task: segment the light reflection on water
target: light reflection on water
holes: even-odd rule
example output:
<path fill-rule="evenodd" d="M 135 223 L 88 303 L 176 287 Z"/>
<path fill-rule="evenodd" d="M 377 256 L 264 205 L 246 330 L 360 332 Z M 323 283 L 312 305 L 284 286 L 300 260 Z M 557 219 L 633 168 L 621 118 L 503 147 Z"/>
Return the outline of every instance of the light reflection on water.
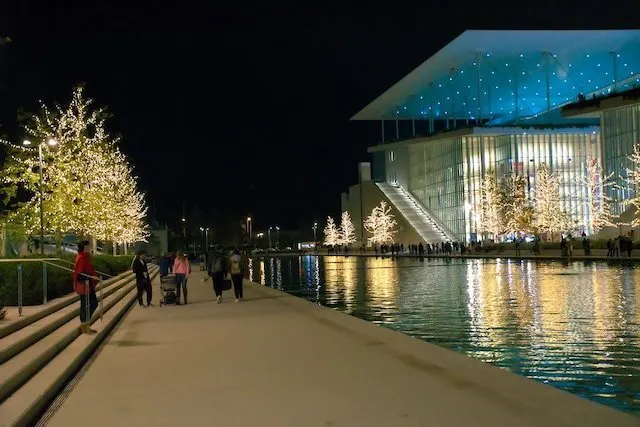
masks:
<path fill-rule="evenodd" d="M 547 262 L 492 260 L 429 260 L 349 257 L 304 257 L 262 258 L 251 261 L 251 277 L 263 284 L 428 341 L 610 406 L 640 415 L 640 381 L 636 380 L 640 365 L 640 286 L 640 269 L 629 266 L 577 262 L 569 265 Z"/>

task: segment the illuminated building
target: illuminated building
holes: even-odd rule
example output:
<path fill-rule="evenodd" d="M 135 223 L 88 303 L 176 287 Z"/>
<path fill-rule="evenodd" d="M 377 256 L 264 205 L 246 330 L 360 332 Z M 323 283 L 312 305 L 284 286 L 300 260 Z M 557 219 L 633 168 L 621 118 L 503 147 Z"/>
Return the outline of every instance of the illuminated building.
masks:
<path fill-rule="evenodd" d="M 491 169 L 499 176 L 514 173 L 527 178 L 527 199 L 533 200 L 538 166 L 544 162 L 561 180 L 560 195 L 562 208 L 587 234 L 591 233 L 584 181 L 589 158 L 602 163 L 604 172 L 622 173 L 629 148 L 638 142 L 638 107 L 626 106 L 624 112 L 603 112 L 604 143 L 602 138 L 599 114 L 566 114 L 567 105 L 630 90 L 640 85 L 640 30 L 548 31 L 473 31 L 463 33 L 355 115 L 352 120 L 380 121 L 382 142 L 368 149 L 374 156 L 374 171 L 380 191 L 405 217 L 422 240 L 431 241 L 451 240 L 470 241 L 479 239 L 477 214 L 482 178 Z M 623 200 L 630 197 L 629 190 L 607 189 L 617 204 L 616 214 L 622 213 Z M 376 159 L 380 164 L 376 171 Z"/>

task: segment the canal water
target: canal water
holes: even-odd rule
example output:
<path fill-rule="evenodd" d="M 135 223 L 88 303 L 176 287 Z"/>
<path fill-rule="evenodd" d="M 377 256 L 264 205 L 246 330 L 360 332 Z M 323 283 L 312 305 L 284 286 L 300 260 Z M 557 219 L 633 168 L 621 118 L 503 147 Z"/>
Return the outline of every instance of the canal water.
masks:
<path fill-rule="evenodd" d="M 640 268 L 632 265 L 580 262 L 571 263 L 495 260 L 393 259 L 385 258 L 292 256 L 255 258 L 249 260 L 250 280 L 410 335 L 598 402 L 640 416 Z"/>

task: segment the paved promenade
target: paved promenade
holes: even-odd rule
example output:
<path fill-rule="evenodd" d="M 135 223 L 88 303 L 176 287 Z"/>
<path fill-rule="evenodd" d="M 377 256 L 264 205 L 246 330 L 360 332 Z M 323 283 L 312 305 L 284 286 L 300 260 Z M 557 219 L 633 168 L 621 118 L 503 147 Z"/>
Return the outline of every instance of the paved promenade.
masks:
<path fill-rule="evenodd" d="M 58 427 L 81 426 L 245 426 L 249 427 L 432 426 L 454 427 L 459 426 L 582 426 L 639 426 L 640 420 L 446 350 L 355 318 L 258 285 L 246 286 L 245 301 L 235 305 L 231 291 L 227 292 L 223 304 L 215 304 L 210 282 L 201 283 L 201 273 L 195 271 L 189 282 L 190 305 L 143 309 L 136 306 L 108 342 L 48 425 Z"/>

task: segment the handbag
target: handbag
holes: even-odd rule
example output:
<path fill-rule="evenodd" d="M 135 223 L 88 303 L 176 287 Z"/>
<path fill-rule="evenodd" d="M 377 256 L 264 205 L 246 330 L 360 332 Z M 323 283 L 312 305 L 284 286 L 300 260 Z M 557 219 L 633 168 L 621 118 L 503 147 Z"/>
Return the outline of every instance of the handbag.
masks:
<path fill-rule="evenodd" d="M 232 282 L 229 275 L 227 274 L 223 280 L 222 287 L 223 290 L 230 290 L 232 287 Z"/>

